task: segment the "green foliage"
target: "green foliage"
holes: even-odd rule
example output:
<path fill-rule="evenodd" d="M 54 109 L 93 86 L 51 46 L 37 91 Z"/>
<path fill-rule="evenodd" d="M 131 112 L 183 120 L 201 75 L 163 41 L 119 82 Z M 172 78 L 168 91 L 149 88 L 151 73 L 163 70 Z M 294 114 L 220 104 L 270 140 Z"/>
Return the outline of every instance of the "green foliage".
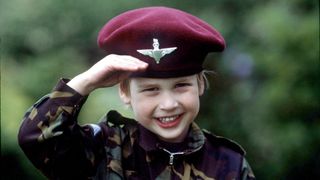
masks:
<path fill-rule="evenodd" d="M 320 139 L 320 100 L 319 25 L 319 2 L 315 0 L 279 0 L 257 1 L 250 0 L 240 1 L 232 0 L 222 1 L 218 0 L 186 1 L 150 1 L 146 0 L 136 1 L 123 0 L 119 1 L 100 0 L 94 1 L 67 1 L 59 0 L 35 1 L 11 0 L 0 2 L 0 20 L 1 86 L 1 159 L 5 161 L 4 179 L 44 179 L 25 157 L 17 144 L 17 133 L 24 112 L 39 98 L 50 91 L 60 77 L 70 78 L 85 70 L 105 55 L 96 46 L 97 33 L 104 23 L 116 15 L 126 10 L 153 5 L 161 5 L 175 7 L 192 13 L 213 25 L 224 35 L 227 43 L 227 50 L 221 55 L 214 54 L 208 56 L 206 63 L 207 68 L 215 70 L 216 74 L 210 77 L 211 88 L 202 98 L 202 107 L 198 121 L 201 126 L 218 134 L 234 139 L 244 146 L 247 151 L 250 164 L 259 179 L 319 179 Z M 81 123 L 94 123 L 110 109 L 117 109 L 128 116 L 132 115 L 129 109 L 125 108 L 119 100 L 116 88 L 100 89 L 91 94 L 79 117 Z"/>

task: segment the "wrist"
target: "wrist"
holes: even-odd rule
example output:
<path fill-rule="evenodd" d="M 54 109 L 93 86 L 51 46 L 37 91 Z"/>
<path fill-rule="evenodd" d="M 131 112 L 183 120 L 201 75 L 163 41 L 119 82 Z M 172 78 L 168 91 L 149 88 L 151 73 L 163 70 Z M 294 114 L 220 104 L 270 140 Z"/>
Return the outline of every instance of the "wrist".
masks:
<path fill-rule="evenodd" d="M 82 95 L 84 95 L 84 96 L 89 94 L 95 89 L 91 84 L 89 79 L 83 74 L 79 74 L 68 82 L 67 85 Z"/>

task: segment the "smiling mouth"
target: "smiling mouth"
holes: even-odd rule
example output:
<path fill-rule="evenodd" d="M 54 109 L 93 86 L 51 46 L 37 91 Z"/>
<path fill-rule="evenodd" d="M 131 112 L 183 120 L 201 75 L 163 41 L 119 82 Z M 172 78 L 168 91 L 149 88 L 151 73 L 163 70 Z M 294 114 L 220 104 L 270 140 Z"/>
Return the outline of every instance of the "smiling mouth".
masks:
<path fill-rule="evenodd" d="M 180 116 L 179 115 L 168 117 L 156 118 L 163 123 L 166 123 L 171 122 L 175 120 Z"/>
<path fill-rule="evenodd" d="M 178 124 L 179 124 L 180 120 L 181 120 L 182 114 L 178 114 L 180 115 L 171 116 L 156 118 L 159 125 L 160 126 L 164 128 L 167 128 L 175 126 Z"/>

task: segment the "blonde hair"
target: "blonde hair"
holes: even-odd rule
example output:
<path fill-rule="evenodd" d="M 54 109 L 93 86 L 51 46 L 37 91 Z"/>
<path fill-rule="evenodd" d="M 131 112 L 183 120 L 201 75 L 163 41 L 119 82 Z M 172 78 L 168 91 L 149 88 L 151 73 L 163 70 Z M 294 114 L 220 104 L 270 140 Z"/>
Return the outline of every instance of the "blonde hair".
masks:
<path fill-rule="evenodd" d="M 197 74 L 198 82 L 199 84 L 201 80 L 202 77 L 204 84 L 204 89 L 207 90 L 210 88 L 210 84 L 208 79 L 208 75 L 212 75 L 216 74 L 214 71 L 210 70 L 202 70 L 201 72 Z"/>

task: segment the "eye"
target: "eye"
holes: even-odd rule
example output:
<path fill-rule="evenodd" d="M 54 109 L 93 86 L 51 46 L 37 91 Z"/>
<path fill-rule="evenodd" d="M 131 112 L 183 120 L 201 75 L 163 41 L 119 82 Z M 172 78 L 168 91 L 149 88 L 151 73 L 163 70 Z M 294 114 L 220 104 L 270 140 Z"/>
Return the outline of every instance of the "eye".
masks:
<path fill-rule="evenodd" d="M 160 89 L 157 87 L 151 87 L 149 88 L 145 88 L 141 90 L 141 94 L 143 94 L 143 95 L 152 97 L 157 95 L 158 94 L 159 94 Z"/>
<path fill-rule="evenodd" d="M 141 91 L 142 92 L 154 92 L 159 90 L 160 89 L 156 87 L 152 87 L 150 88 L 146 88 Z"/>
<path fill-rule="evenodd" d="M 175 86 L 175 88 L 180 88 L 189 86 L 193 85 L 190 83 L 177 83 Z"/>

